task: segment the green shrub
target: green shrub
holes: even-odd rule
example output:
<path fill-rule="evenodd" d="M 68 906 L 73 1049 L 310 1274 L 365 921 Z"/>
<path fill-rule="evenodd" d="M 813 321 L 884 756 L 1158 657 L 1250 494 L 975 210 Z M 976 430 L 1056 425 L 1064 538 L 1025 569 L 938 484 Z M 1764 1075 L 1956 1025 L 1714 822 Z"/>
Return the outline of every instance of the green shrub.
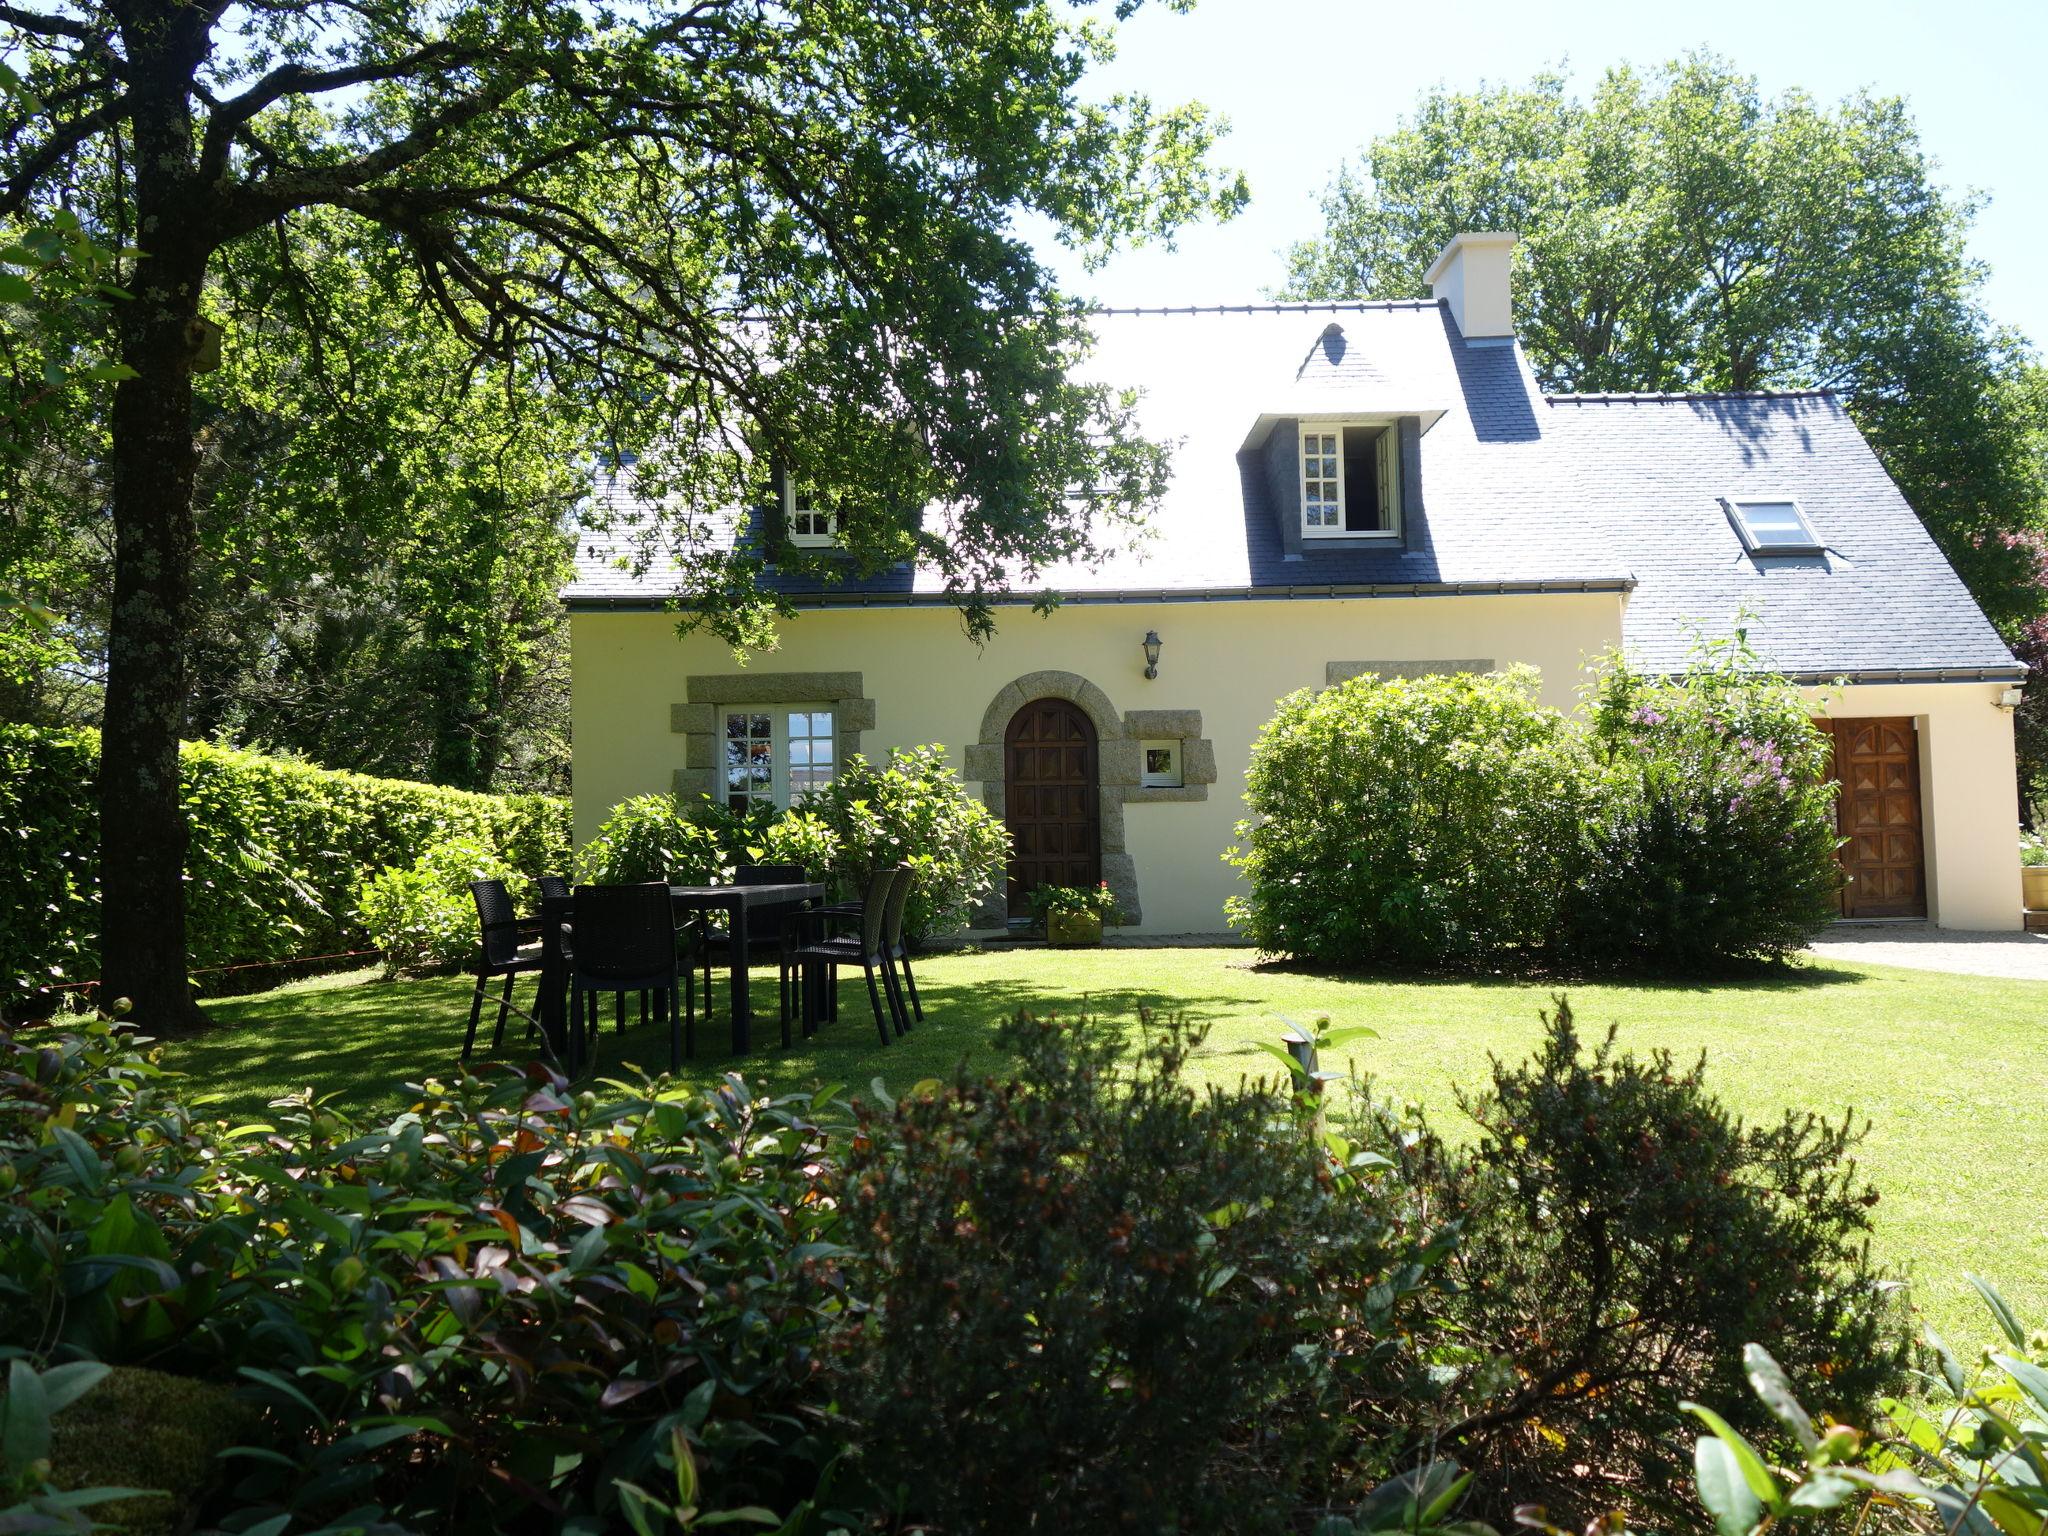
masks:
<path fill-rule="evenodd" d="M 1568 1005 L 1560 1001 L 1536 1057 L 1515 1067 L 1494 1061 L 1490 1089 L 1458 1100 L 1480 1133 L 1469 1147 L 1449 1147 L 1416 1118 L 1375 1117 L 1377 1148 L 1399 1166 L 1421 1209 L 1458 1212 L 1462 1233 L 1442 1320 L 1444 1359 L 1467 1362 L 1447 1385 L 1433 1441 L 1487 1468 L 1502 1505 L 1582 1477 L 1587 1464 L 1661 1517 L 1671 1515 L 1684 1463 L 1681 1398 L 1728 1403 L 1738 1425 L 1763 1426 L 1763 1410 L 1739 1414 L 1741 1346 L 1760 1340 L 1795 1369 L 1826 1376 L 1831 1410 L 1853 1414 L 1899 1382 L 1905 1351 L 1887 1286 L 1866 1250 L 1875 1195 L 1850 1158 L 1858 1134 L 1809 1114 L 1789 1114 L 1776 1126 L 1744 1126 L 1705 1090 L 1702 1063 L 1682 1070 L 1661 1050 L 1646 1059 L 1615 1051 L 1613 1034 L 1591 1052 L 1582 1048 Z"/>
<path fill-rule="evenodd" d="M 948 765 L 943 747 L 932 745 L 892 752 L 882 766 L 856 755 L 841 765 L 835 781 L 806 800 L 803 808 L 832 832 L 839 846 L 832 871 L 844 890 L 859 893 L 875 870 L 909 862 L 917 876 L 905 913 L 905 934 L 918 942 L 965 926 L 973 904 L 1000 881 L 1009 852 L 1008 834 L 997 817 L 969 794 Z"/>
<path fill-rule="evenodd" d="M 186 743 L 181 750 L 181 797 L 189 825 L 188 956 L 194 969 L 333 953 L 361 947 L 367 937 L 356 921 L 358 887 L 368 873 L 411 866 L 426 851 L 453 838 L 473 838 L 496 850 L 527 877 L 567 867 L 569 822 L 566 802 L 537 796 L 497 797 L 342 772 L 205 743 Z M 0 842 L 0 973 L 14 992 L 93 978 L 97 972 L 98 895 L 96 793 L 98 734 L 0 726 L 0 824 L 11 833 Z"/>
<path fill-rule="evenodd" d="M 1895 1531 L 1921 1536 L 2041 1536 L 2048 1528 L 2048 1333 L 2026 1335 L 2005 1300 L 1989 1282 L 1972 1275 L 2007 1345 L 1986 1351 L 1970 1371 L 1931 1329 L 1926 1337 L 1932 1369 L 1913 1400 L 1886 1399 L 1880 1428 L 1867 1433 L 1830 1415 L 1814 1417 L 1771 1352 L 1752 1342 L 1741 1354 L 1749 1391 L 1731 1403 L 1682 1405 L 1710 1432 L 1695 1439 L 1692 1456 L 1696 1494 L 1719 1536 L 1756 1536 L 1772 1530 Z M 1426 1523 L 1364 1520 L 1319 1528 L 1317 1536 L 1360 1536 L 1393 1529 L 1440 1536 Z M 1517 1510 L 1518 1525 L 1552 1536 L 1575 1536 L 1534 1507 Z M 1615 1512 L 1594 1518 L 1584 1529 L 1605 1536 L 1628 1536 L 1625 1520 Z M 1442 1530 L 1442 1536 L 1493 1536 L 1491 1527 L 1470 1521 Z M 1736 1429 L 1731 1418 L 1752 1424 L 1749 1433 Z"/>
<path fill-rule="evenodd" d="M 674 795 L 652 794 L 629 798 L 613 808 L 593 838 L 578 849 L 576 863 L 577 880 L 593 884 L 635 884 L 666 880 L 683 883 L 710 883 L 730 877 L 732 864 L 718 824 L 692 815 Z"/>
<path fill-rule="evenodd" d="M 792 863 L 802 866 L 809 878 L 834 883 L 842 894 L 858 896 L 873 870 L 910 862 L 918 877 L 905 913 L 906 933 L 916 941 L 961 927 L 972 904 L 1000 878 L 1008 852 L 1008 834 L 986 808 L 967 794 L 947 764 L 943 748 L 932 746 L 893 752 L 879 768 L 856 755 L 841 765 L 837 780 L 785 812 L 762 804 L 739 815 L 705 796 L 686 803 L 670 795 L 644 795 L 620 802 L 578 856 L 578 878 L 595 883 L 627 883 L 675 878 L 691 884 L 728 881 L 741 863 Z"/>
<path fill-rule="evenodd" d="M 0 1346 L 157 1367 L 237 1388 L 263 1421 L 256 1454 L 237 1458 L 232 1509 L 207 1512 L 235 1529 L 289 1514 L 293 1530 L 382 1519 L 411 1530 L 627 1529 L 633 1507 L 662 1529 L 685 1479 L 699 1520 L 754 1506 L 804 1522 L 837 1453 L 819 1356 L 845 1305 L 838 1202 L 831 1197 L 818 1099 L 755 1100 L 736 1076 L 708 1095 L 653 1082 L 582 1093 L 540 1068 L 423 1084 L 411 1110 L 384 1126 L 308 1100 L 280 1101 L 261 1127 L 198 1118 L 133 1039 L 100 1023 L 74 1034 L 0 1035 Z M 819 1509 L 816 1530 L 859 1522 Z"/>
<path fill-rule="evenodd" d="M 993 1043 L 1019 1061 L 1013 1076 L 977 1076 L 967 1069 L 861 1113 L 847 1163 L 850 1263 L 874 1301 L 844 1349 L 845 1399 L 871 1482 L 901 1492 L 901 1516 L 948 1531 L 1244 1531 L 1282 1527 L 1305 1481 L 1324 1477 L 1334 1440 L 1350 1436 L 1325 1410 L 1395 1374 L 1397 1320 L 1429 1277 L 1421 1235 L 1397 1230 L 1383 1201 L 1331 1164 L 1305 1104 L 1264 1085 L 1196 1091 L 1182 1077 L 1197 1035 L 1170 1023 L 1127 1065 L 1113 1036 L 1085 1021 L 1063 1023 L 1018 1016 Z"/>
<path fill-rule="evenodd" d="M 523 881 L 516 867 L 473 838 L 457 838 L 435 845 L 408 869 L 385 869 L 363 879 L 358 892 L 358 921 L 383 954 L 387 976 L 406 969 L 467 963 L 478 949 L 479 933 L 476 909 L 469 887 L 472 881 L 494 879 L 505 880 L 519 906 Z"/>
<path fill-rule="evenodd" d="M 1537 704 L 1535 671 L 1518 667 L 1501 674 L 1388 679 L 1364 676 L 1324 691 L 1302 691 L 1285 698 L 1255 744 L 1246 799 L 1252 815 L 1237 826 L 1241 844 L 1227 855 L 1247 879 L 1248 891 L 1229 902 L 1230 918 L 1264 951 L 1345 966 L 1464 967 L 1536 951 L 1550 935 L 1568 879 L 1587 780 L 1583 749 L 1560 713 Z"/>
<path fill-rule="evenodd" d="M 1839 914 L 1835 790 L 1828 777 L 1829 748 L 1797 686 L 1760 671 L 1740 638 L 1699 650 L 1684 676 L 1647 678 L 1616 655 L 1607 659 L 1589 700 L 1592 745 L 1602 773 L 1584 831 L 1580 875 L 1560 926 L 1559 954 L 1581 968 L 1695 972 L 1733 960 L 1779 958 L 1797 951 Z"/>

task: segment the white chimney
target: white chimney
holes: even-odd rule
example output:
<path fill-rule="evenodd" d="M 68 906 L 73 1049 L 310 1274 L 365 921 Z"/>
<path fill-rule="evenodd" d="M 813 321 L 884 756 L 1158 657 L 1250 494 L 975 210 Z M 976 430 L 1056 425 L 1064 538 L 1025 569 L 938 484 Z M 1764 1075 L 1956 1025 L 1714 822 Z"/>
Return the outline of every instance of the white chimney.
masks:
<path fill-rule="evenodd" d="M 1457 234 L 1444 248 L 1424 275 L 1434 298 L 1447 301 L 1452 316 L 1464 338 L 1511 338 L 1514 334 L 1510 283 L 1511 251 L 1519 236 L 1513 233 L 1470 232 Z"/>

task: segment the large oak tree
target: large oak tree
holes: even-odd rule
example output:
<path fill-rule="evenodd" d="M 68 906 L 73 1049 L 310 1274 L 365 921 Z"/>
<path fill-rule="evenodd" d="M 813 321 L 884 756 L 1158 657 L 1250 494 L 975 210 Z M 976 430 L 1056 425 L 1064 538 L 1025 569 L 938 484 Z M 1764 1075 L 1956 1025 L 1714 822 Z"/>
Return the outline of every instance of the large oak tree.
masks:
<path fill-rule="evenodd" d="M 1700 53 L 1651 72 L 1611 68 L 1583 100 L 1554 72 L 1523 85 L 1427 93 L 1411 117 L 1340 172 L 1323 199 L 1324 233 L 1291 251 L 1289 293 L 1300 298 L 1411 297 L 1444 241 L 1461 229 L 1517 230 L 1517 329 L 1533 367 L 1549 387 L 1579 390 L 1731 390 L 1825 386 L 1837 391 L 1979 600 L 2009 634 L 2043 606 L 2030 549 L 2012 535 L 2048 528 L 2048 477 L 2030 440 L 2040 396 L 2021 387 L 2030 353 L 2023 340 L 1992 325 L 1978 303 L 1982 274 L 1964 250 L 1972 206 L 1942 189 L 1902 100 L 1861 94 L 1829 106 L 1795 90 L 1772 100 L 1723 58 Z"/>
<path fill-rule="evenodd" d="M 291 245 L 316 210 L 374 226 L 409 263 L 418 325 L 442 327 L 584 419 L 606 452 L 637 455 L 697 615 L 737 640 L 762 634 L 756 555 L 715 535 L 715 515 L 756 493 L 768 461 L 837 497 L 853 557 L 870 563 L 916 554 L 941 568 L 974 629 L 988 624 L 988 595 L 1054 560 L 1088 555 L 1100 534 L 1157 496 L 1164 456 L 1133 431 L 1127 398 L 1068 381 L 1085 327 L 1015 231 L 1019 215 L 1038 215 L 1071 244 L 1097 252 L 1239 201 L 1242 187 L 1206 166 L 1213 130 L 1199 109 L 1082 100 L 1082 76 L 1108 45 L 1107 23 L 1042 0 L 709 0 L 590 6 L 573 0 L 109 0 L 8 0 L 0 5 L 0 48 L 39 103 L 0 131 L 0 221 L 32 220 L 64 204 L 108 247 L 142 252 L 121 274 L 117 356 L 134 375 L 113 386 L 103 471 L 115 539 L 101 783 L 104 993 L 163 1023 L 187 1014 L 176 742 L 188 691 L 195 544 L 193 379 L 222 341 L 206 305 L 224 253 L 253 240 Z M 953 509 L 937 528 L 906 522 L 901 509 L 932 501 Z M 229 330 L 226 347 L 263 343 Z"/>

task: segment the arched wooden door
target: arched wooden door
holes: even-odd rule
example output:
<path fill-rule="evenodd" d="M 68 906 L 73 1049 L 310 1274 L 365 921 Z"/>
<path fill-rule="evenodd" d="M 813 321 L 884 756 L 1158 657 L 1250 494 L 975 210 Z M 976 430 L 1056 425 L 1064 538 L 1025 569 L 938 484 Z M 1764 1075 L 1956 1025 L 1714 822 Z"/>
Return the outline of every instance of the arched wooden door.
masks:
<path fill-rule="evenodd" d="M 1027 703 L 1013 718 L 1005 733 L 1005 821 L 1013 845 L 1007 872 L 1007 903 L 1010 916 L 1026 915 L 1029 892 L 1044 885 L 1093 886 L 1100 880 L 1097 741 L 1093 724 L 1082 710 L 1069 701 L 1047 698 Z"/>

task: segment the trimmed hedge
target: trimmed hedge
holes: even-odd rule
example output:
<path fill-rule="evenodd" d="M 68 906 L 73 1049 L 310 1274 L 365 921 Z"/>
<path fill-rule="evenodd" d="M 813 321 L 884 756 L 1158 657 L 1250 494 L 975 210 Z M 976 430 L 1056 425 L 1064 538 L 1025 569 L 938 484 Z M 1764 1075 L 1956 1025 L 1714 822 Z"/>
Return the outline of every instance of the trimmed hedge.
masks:
<path fill-rule="evenodd" d="M 185 743 L 181 753 L 181 797 L 190 825 L 187 908 L 189 962 L 195 970 L 234 963 L 276 961 L 361 947 L 365 936 L 355 916 L 355 891 L 365 872 L 410 865 L 429 847 L 458 836 L 489 844 L 526 875 L 565 868 L 571 840 L 568 802 L 545 796 L 493 796 L 332 770 L 207 743 Z M 96 977 L 98 927 L 96 779 L 100 746 L 97 733 L 0 725 L 0 967 L 11 993 Z"/>

